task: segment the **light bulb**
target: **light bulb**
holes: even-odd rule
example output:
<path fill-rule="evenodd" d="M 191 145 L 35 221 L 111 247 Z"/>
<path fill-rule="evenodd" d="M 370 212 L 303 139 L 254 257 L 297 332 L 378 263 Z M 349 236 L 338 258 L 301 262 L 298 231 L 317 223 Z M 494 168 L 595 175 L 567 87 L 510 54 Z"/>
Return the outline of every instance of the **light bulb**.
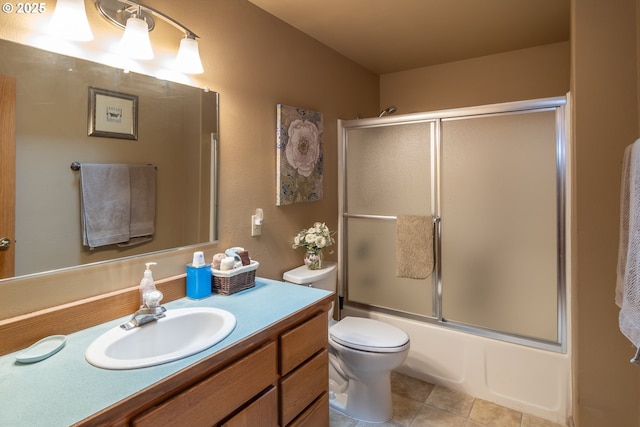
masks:
<path fill-rule="evenodd" d="M 51 34 L 68 40 L 83 41 L 92 41 L 94 37 L 87 18 L 84 0 L 57 0 L 55 9 L 47 30 Z"/>
<path fill-rule="evenodd" d="M 124 33 L 119 45 L 119 52 L 124 55 L 130 58 L 146 60 L 154 58 L 154 54 L 151 45 L 148 26 L 145 20 L 132 15 L 127 21 Z"/>
<path fill-rule="evenodd" d="M 179 50 L 176 59 L 176 68 L 183 73 L 192 74 L 200 74 L 204 72 L 203 67 L 199 53 L 199 49 L 198 42 L 191 36 L 187 36 L 181 40 Z"/>

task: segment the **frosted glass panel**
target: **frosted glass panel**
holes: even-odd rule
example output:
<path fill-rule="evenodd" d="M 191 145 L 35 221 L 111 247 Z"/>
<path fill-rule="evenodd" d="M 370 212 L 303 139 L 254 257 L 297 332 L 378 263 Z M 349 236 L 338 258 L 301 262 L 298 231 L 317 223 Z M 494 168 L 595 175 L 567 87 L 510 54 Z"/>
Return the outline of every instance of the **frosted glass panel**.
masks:
<path fill-rule="evenodd" d="M 431 172 L 430 155 L 432 122 L 368 128 L 348 129 L 348 154 L 346 160 L 346 168 L 347 172 L 346 189 L 348 196 L 346 210 L 351 214 L 393 215 L 400 214 L 424 214 L 431 213 Z"/>
<path fill-rule="evenodd" d="M 447 320 L 557 342 L 558 280 L 556 150 L 555 111 L 538 112 L 484 116 L 442 122 L 441 138 L 442 162 L 441 188 L 442 248 L 441 267 L 443 317 Z"/>
<path fill-rule="evenodd" d="M 380 127 L 348 129 L 346 164 L 346 211 L 351 215 L 386 216 L 394 217 L 401 214 L 432 215 L 434 211 L 432 204 L 431 161 L 433 121 Z M 396 265 L 395 250 L 396 220 L 373 218 L 357 218 L 347 217 L 346 221 L 348 301 L 420 315 L 432 316 L 432 279 L 418 280 L 399 278 L 395 277 Z"/>
<path fill-rule="evenodd" d="M 421 280 L 408 279 L 395 277 L 396 260 L 395 255 L 395 228 L 396 222 L 392 220 L 364 219 L 350 218 L 348 222 L 347 238 L 349 243 L 348 248 L 348 300 L 373 306 L 387 308 L 408 313 L 432 316 L 432 278 Z"/>

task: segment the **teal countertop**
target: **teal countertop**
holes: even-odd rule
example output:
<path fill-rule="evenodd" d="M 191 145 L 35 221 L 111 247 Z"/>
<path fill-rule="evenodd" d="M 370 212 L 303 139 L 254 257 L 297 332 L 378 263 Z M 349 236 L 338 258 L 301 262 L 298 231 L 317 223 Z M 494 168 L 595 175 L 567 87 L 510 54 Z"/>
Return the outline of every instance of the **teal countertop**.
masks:
<path fill-rule="evenodd" d="M 208 298 L 196 301 L 185 298 L 165 304 L 167 310 L 186 307 L 215 307 L 227 310 L 237 317 L 237 325 L 229 336 L 217 344 L 199 353 L 183 359 L 152 367 L 130 370 L 107 370 L 91 366 L 84 358 L 84 352 L 93 340 L 108 330 L 128 320 L 130 315 L 68 335 L 66 344 L 60 351 L 49 358 L 32 364 L 20 364 L 14 359 L 20 351 L 0 357 L 0 426 L 67 426 L 80 421 L 177 372 L 184 368 L 233 344 L 320 300 L 331 293 L 327 291 L 256 277 L 256 287 L 228 296 L 214 295 Z"/>

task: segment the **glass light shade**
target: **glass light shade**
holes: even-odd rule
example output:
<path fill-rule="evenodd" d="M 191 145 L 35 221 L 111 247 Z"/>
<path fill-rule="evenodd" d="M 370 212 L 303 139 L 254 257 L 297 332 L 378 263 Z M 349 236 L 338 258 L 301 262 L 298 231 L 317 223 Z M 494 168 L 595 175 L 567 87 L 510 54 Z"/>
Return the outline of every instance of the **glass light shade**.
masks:
<path fill-rule="evenodd" d="M 119 45 L 119 52 L 124 55 L 130 58 L 146 60 L 148 59 L 152 59 L 154 56 L 149 36 L 148 26 L 145 20 L 135 17 L 127 18 L 127 21 L 124 33 Z"/>
<path fill-rule="evenodd" d="M 83 41 L 92 41 L 94 37 L 87 18 L 84 0 L 57 0 L 55 9 L 47 30 L 51 34 L 68 40 Z"/>
<path fill-rule="evenodd" d="M 200 74 L 204 72 L 203 66 L 200 58 L 198 42 L 194 39 L 187 36 L 181 40 L 179 50 L 176 59 L 176 68 L 183 73 L 194 74 Z"/>

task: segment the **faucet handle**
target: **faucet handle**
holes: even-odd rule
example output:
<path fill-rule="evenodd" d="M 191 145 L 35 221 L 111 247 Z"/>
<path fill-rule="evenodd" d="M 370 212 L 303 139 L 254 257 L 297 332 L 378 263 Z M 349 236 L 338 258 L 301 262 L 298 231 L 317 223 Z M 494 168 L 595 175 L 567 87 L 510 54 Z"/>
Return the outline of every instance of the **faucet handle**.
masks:
<path fill-rule="evenodd" d="M 147 291 L 143 296 L 143 305 L 144 305 L 149 308 L 154 308 L 158 307 L 161 300 L 162 300 L 163 296 L 162 292 L 161 292 L 157 290 Z"/>

